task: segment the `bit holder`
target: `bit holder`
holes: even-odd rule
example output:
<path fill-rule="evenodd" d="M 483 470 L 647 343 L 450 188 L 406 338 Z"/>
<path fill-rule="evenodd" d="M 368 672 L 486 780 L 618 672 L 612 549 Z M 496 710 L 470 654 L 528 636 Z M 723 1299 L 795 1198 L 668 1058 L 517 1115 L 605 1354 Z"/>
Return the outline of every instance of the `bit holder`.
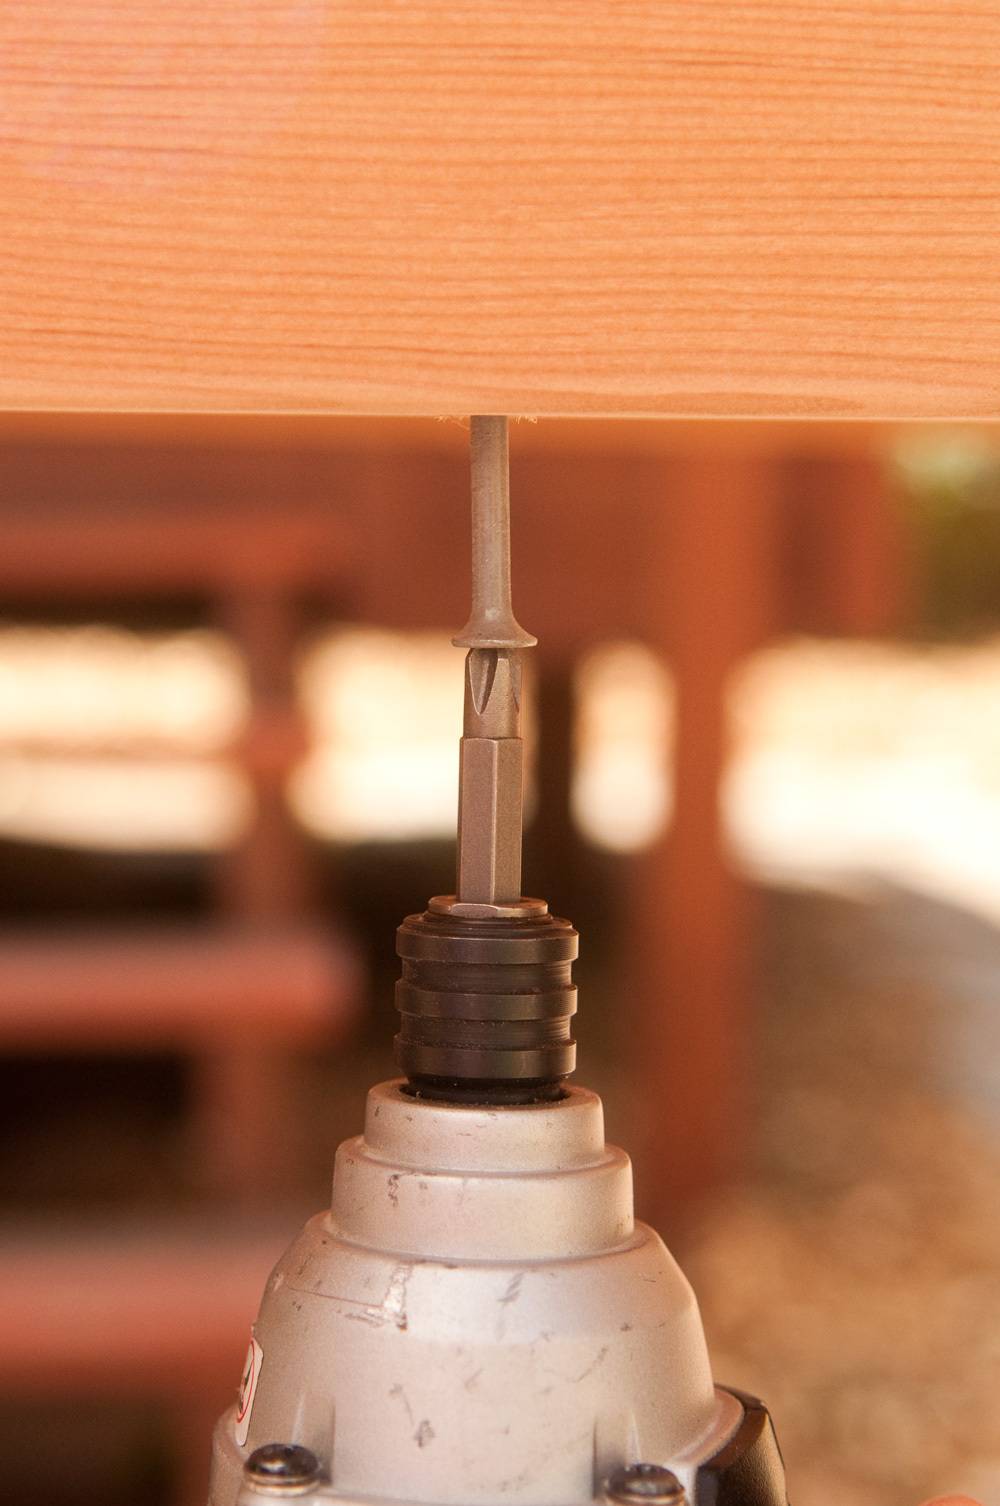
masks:
<path fill-rule="evenodd" d="M 396 987 L 396 1003 L 401 1015 L 401 1030 L 396 1039 L 396 1058 L 414 1093 L 441 1100 L 503 1103 L 528 1102 L 559 1097 L 564 1080 L 575 1068 L 576 1045 L 571 1035 L 571 1021 L 576 1009 L 576 991 L 571 966 L 578 953 L 578 934 L 569 922 L 544 913 L 522 919 L 472 919 L 430 911 L 408 917 L 397 931 L 397 951 L 403 962 L 403 974 Z"/>

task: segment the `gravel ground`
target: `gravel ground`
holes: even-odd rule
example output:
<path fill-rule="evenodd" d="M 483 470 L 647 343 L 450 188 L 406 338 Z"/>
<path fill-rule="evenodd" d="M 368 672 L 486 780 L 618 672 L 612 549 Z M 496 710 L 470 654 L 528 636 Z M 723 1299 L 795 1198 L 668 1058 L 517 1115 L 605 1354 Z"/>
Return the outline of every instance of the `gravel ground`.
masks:
<path fill-rule="evenodd" d="M 701 1300 L 717 1376 L 765 1397 L 776 1420 L 795 1506 L 912 1506 L 938 1491 L 965 1490 L 989 1506 L 1000 1504 L 1000 932 L 985 922 L 913 894 L 883 888 L 856 899 L 782 892 L 768 899 L 757 1050 L 757 1124 L 746 1180 L 710 1206 L 682 1258 Z"/>

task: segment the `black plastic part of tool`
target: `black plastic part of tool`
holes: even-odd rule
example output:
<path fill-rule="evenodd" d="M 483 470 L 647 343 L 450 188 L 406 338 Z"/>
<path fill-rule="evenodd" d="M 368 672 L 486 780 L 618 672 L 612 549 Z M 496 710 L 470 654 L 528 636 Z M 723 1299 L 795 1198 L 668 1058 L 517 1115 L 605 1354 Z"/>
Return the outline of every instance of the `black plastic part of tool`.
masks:
<path fill-rule="evenodd" d="M 788 1502 L 783 1461 L 769 1413 L 763 1404 L 754 1397 L 731 1391 L 744 1408 L 743 1418 L 733 1435 L 717 1454 L 700 1466 L 696 1476 L 694 1506 L 788 1506 Z"/>
<path fill-rule="evenodd" d="M 569 922 L 547 914 L 531 918 L 477 919 L 428 913 L 408 917 L 397 930 L 397 951 L 404 965 L 395 993 L 402 1024 L 395 1043 L 397 1061 L 415 1095 L 454 1102 L 518 1103 L 559 1097 L 561 1083 L 575 1069 L 575 1048 L 570 1022 L 577 1006 L 571 966 L 578 953 L 578 935 Z"/>

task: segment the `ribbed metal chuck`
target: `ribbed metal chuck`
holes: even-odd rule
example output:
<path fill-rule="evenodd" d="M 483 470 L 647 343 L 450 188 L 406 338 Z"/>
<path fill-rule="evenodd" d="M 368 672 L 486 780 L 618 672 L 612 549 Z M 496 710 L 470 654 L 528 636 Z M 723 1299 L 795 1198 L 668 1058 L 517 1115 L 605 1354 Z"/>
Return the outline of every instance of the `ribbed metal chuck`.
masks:
<path fill-rule="evenodd" d="M 401 1014 L 401 1029 L 396 1038 L 396 1058 L 414 1093 L 445 1100 L 511 1103 L 557 1097 L 563 1080 L 574 1070 L 576 1045 L 570 1033 L 577 992 L 570 973 L 578 951 L 578 934 L 569 922 L 544 913 L 526 918 L 473 918 L 429 912 L 408 917 L 397 930 L 397 950 L 404 968 L 396 989 L 396 1002 Z"/>

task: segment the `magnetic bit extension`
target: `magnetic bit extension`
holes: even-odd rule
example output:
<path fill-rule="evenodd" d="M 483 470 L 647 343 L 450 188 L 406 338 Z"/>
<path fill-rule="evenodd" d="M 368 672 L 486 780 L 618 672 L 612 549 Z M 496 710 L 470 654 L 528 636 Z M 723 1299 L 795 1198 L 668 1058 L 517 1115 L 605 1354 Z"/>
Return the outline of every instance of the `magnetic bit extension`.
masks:
<path fill-rule="evenodd" d="M 575 1064 L 575 1044 L 569 1031 L 577 997 L 571 974 L 578 947 L 577 933 L 568 922 L 550 915 L 545 901 L 521 896 L 523 745 L 521 737 L 522 651 L 538 641 L 517 624 L 511 605 L 507 418 L 488 416 L 471 419 L 472 563 L 472 612 L 454 644 L 466 648 L 464 722 L 460 750 L 456 894 L 432 898 L 425 913 L 408 917 L 396 932 L 403 973 L 395 992 L 402 1025 L 396 1040 L 396 1057 L 413 1093 L 443 1100 L 514 1103 L 557 1097 Z"/>

